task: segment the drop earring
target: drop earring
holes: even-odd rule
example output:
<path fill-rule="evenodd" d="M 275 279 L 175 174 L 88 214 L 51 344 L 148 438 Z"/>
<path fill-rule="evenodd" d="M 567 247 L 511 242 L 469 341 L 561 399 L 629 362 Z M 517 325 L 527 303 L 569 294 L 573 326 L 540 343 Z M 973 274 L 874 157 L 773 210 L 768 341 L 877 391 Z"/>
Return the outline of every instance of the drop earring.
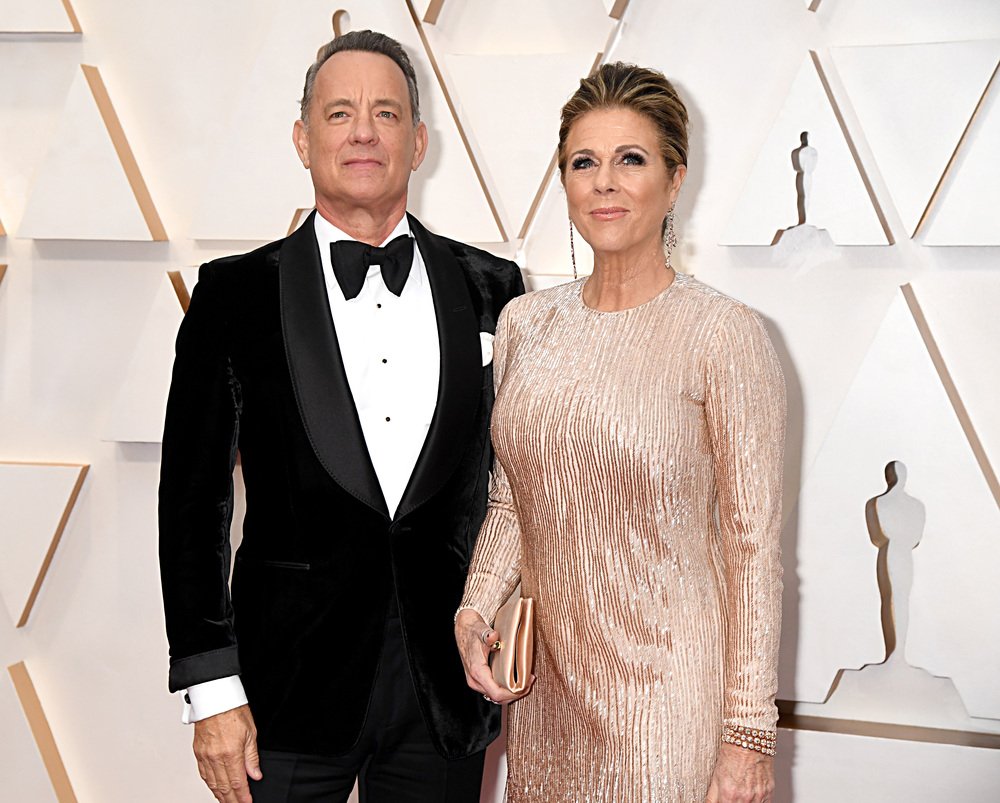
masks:
<path fill-rule="evenodd" d="M 675 205 L 672 205 L 664 220 L 663 233 L 663 245 L 665 256 L 665 265 L 668 269 L 672 269 L 672 254 L 677 245 L 677 238 L 674 225 L 675 211 Z"/>
<path fill-rule="evenodd" d="M 572 266 L 573 270 L 573 276 L 574 280 L 578 280 L 577 264 L 576 266 L 574 237 L 572 220 L 570 218 L 569 223 L 569 234 Z"/>

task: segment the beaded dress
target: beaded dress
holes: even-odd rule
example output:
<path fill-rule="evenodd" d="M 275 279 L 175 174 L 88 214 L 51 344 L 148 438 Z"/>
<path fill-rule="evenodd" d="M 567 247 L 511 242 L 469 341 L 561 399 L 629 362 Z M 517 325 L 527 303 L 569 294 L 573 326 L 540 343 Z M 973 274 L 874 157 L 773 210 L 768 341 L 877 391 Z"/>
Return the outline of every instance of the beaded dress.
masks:
<path fill-rule="evenodd" d="M 724 729 L 747 738 L 773 739 L 781 589 L 779 547 L 785 395 L 781 369 L 760 318 L 751 309 L 680 273 L 666 290 L 639 307 L 606 313 L 586 307 L 581 295 L 584 279 L 514 299 L 501 314 L 494 346 L 496 399 L 491 428 L 495 457 L 488 513 L 477 542 L 462 604 L 477 609 L 488 622 L 519 581 L 536 606 L 536 683 L 528 696 L 509 706 L 508 743 L 508 803 L 569 801 L 703 803 Z"/>

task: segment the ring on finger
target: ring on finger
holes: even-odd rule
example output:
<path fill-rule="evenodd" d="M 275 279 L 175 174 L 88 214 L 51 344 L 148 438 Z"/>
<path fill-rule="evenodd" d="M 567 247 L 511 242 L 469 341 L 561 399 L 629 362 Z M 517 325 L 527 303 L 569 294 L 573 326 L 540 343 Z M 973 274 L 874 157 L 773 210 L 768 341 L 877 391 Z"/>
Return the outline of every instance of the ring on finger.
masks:
<path fill-rule="evenodd" d="M 484 629 L 480 636 L 480 640 L 481 640 L 483 644 L 487 644 L 488 642 L 487 638 L 489 633 L 490 633 L 492 628 L 488 627 Z"/>

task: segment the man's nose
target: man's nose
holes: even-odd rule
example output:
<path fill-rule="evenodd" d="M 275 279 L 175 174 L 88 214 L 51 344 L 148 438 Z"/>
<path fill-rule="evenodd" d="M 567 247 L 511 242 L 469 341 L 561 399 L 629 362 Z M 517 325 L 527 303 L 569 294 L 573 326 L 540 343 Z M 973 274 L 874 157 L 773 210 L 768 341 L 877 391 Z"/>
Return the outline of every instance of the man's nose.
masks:
<path fill-rule="evenodd" d="M 378 134 L 372 120 L 366 115 L 358 115 L 354 120 L 351 132 L 351 141 L 360 144 L 372 144 L 378 141 Z"/>

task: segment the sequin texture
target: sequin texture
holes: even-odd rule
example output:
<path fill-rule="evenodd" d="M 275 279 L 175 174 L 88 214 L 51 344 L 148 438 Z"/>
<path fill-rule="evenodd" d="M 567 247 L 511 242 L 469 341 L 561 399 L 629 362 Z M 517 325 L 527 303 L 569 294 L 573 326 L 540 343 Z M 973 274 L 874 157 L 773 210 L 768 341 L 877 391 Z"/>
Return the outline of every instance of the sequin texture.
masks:
<path fill-rule="evenodd" d="M 536 599 L 536 683 L 531 694 L 511 706 L 508 730 L 508 801 L 703 802 L 725 728 L 774 732 L 781 585 L 778 547 L 786 396 L 781 370 L 760 318 L 752 310 L 688 276 L 678 275 L 668 289 L 641 306 L 618 312 L 598 312 L 582 303 L 582 280 L 515 299 L 502 314 L 493 348 L 497 395 L 491 431 L 496 455 L 487 517 L 478 540 L 463 602 L 491 617 L 520 580 L 523 594 Z"/>

